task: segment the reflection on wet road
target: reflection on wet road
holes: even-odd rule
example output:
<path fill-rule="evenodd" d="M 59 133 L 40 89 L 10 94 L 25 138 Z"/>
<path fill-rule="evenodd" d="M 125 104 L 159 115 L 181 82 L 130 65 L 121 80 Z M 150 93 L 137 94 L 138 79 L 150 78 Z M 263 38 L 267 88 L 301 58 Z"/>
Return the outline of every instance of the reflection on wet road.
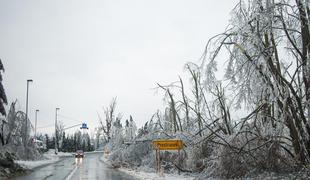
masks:
<path fill-rule="evenodd" d="M 91 180 L 102 179 L 125 180 L 135 180 L 132 177 L 124 173 L 118 171 L 114 169 L 110 168 L 100 161 L 99 159 L 102 155 L 102 153 L 91 153 L 85 155 L 85 158 L 76 158 L 72 157 L 68 158 L 64 158 L 62 161 L 43 167 L 35 169 L 35 171 L 25 176 L 14 178 L 14 180 L 44 180 L 42 179 L 51 180 Z"/>

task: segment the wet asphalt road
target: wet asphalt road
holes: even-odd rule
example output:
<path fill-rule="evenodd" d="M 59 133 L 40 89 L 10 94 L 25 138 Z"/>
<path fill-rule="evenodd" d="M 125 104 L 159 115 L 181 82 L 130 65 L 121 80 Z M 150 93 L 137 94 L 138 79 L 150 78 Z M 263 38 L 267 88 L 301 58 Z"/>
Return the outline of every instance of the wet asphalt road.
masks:
<path fill-rule="evenodd" d="M 73 156 L 65 158 L 59 162 L 35 169 L 32 173 L 22 176 L 11 179 L 13 180 L 103 180 L 101 179 L 108 180 L 132 180 L 136 179 L 129 175 L 109 167 L 98 159 L 104 154 L 100 153 L 89 153 L 91 154 L 86 154 L 84 158 L 75 159 Z"/>

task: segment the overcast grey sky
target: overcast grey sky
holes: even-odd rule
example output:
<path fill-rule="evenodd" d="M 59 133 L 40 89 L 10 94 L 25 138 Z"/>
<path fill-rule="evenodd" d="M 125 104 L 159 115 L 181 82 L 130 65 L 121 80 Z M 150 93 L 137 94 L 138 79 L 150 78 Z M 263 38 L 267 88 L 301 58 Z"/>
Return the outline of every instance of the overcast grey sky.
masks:
<path fill-rule="evenodd" d="M 189 61 L 197 62 L 203 51 L 208 39 L 218 33 L 222 32 L 228 23 L 230 13 L 237 0 L 109 0 L 0 0 L 0 56 L 5 67 L 4 85 L 9 102 L 19 99 L 19 108 L 25 111 L 26 79 L 33 79 L 29 93 L 29 116 L 33 122 L 35 109 L 40 109 L 38 127 L 52 125 L 55 118 L 55 107 L 61 107 L 60 114 L 79 120 L 84 121 L 92 128 L 98 123 L 97 112 L 103 114 L 102 107 L 108 105 L 112 98 L 116 96 L 118 101 L 117 112 L 123 112 L 124 120 L 131 114 L 139 127 L 148 120 L 155 111 L 163 108 L 162 94 L 154 94 L 154 88 L 157 82 L 164 84 L 176 81 L 179 75 L 183 75 L 183 65 Z M 76 121 L 60 118 L 66 126 L 75 125 Z M 50 133 L 54 131 L 54 127 L 49 127 L 38 131 Z"/>

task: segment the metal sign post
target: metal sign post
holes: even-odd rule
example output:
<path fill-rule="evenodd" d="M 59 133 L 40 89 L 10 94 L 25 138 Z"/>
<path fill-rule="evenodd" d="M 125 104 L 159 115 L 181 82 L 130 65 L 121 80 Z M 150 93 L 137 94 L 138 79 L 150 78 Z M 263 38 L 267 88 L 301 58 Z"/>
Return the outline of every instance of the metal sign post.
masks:
<path fill-rule="evenodd" d="M 158 175 L 160 172 L 160 152 L 157 148 L 156 150 L 156 168 Z"/>
<path fill-rule="evenodd" d="M 178 166 L 179 164 L 178 172 L 179 176 L 180 174 L 180 169 L 179 169 L 181 166 L 181 160 L 180 153 L 180 149 L 178 149 Z"/>
<path fill-rule="evenodd" d="M 154 140 L 153 143 L 154 148 L 156 151 L 156 159 L 157 173 L 160 173 L 160 150 L 178 150 L 178 161 L 179 167 L 181 166 L 180 149 L 181 149 L 183 148 L 183 144 L 182 140 Z M 180 170 L 178 167 L 178 172 L 180 175 Z"/>

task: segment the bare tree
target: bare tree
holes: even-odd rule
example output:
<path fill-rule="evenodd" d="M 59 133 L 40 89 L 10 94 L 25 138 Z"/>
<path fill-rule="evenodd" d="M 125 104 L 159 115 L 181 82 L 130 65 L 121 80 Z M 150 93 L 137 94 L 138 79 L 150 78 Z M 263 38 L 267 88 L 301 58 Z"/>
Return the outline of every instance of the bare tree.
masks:
<path fill-rule="evenodd" d="M 179 77 L 180 82 L 181 86 L 182 102 L 181 100 L 183 107 L 184 105 L 185 111 L 185 120 L 186 126 L 184 126 L 188 129 L 190 125 L 190 120 L 189 113 L 190 111 L 188 99 L 185 93 L 184 86 L 183 82 L 181 77 Z"/>
<path fill-rule="evenodd" d="M 202 112 L 203 94 L 202 89 L 201 84 L 202 86 L 201 79 L 201 74 L 199 68 L 196 64 L 191 63 L 187 63 L 186 66 L 186 68 L 189 72 L 191 76 L 192 84 L 193 82 L 193 87 L 192 92 L 194 97 L 193 106 L 194 106 L 192 109 L 196 115 L 196 120 L 197 122 L 199 135 L 202 136 L 202 129 L 203 123 Z"/>
<path fill-rule="evenodd" d="M 173 129 L 174 132 L 181 131 L 183 131 L 182 124 L 179 115 L 178 115 L 176 103 L 172 93 L 169 88 L 170 87 L 165 87 L 159 84 L 158 83 L 158 87 L 159 87 L 165 91 L 167 96 L 168 96 L 169 102 L 169 118 L 171 121 L 171 122 Z"/>
<path fill-rule="evenodd" d="M 216 84 L 214 92 L 212 91 L 210 91 L 213 95 L 216 98 L 214 102 L 216 107 L 218 107 L 220 113 L 220 117 L 216 117 L 216 119 L 219 119 L 223 121 L 222 123 L 224 127 L 223 128 L 220 124 L 219 128 L 224 132 L 222 133 L 232 135 L 233 131 L 232 124 L 232 122 L 230 114 L 230 110 L 227 104 L 226 98 L 224 92 L 224 88 L 222 88 L 221 84 L 217 85 Z"/>
<path fill-rule="evenodd" d="M 98 115 L 99 121 L 101 125 L 102 129 L 104 133 L 107 138 L 108 143 L 109 142 L 111 138 L 111 130 L 112 124 L 115 120 L 116 117 L 115 116 L 116 102 L 116 98 L 117 97 L 113 98 L 109 106 L 104 109 L 105 118 L 104 120 L 100 117 L 99 113 Z"/>

